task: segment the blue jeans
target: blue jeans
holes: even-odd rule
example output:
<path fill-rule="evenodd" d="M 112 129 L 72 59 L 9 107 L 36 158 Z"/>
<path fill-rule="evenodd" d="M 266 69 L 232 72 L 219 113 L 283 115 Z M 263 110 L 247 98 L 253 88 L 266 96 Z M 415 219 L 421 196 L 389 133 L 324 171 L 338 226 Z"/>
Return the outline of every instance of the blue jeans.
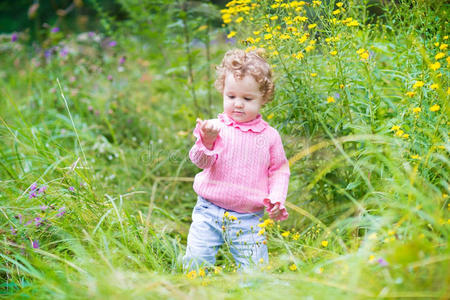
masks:
<path fill-rule="evenodd" d="M 254 213 L 240 213 L 222 208 L 214 204 L 198 195 L 198 201 L 194 208 L 192 215 L 192 223 L 188 234 L 186 254 L 183 258 L 183 266 L 184 270 L 194 270 L 200 267 L 209 267 L 214 266 L 218 249 L 223 244 L 227 245 L 239 269 L 245 269 L 253 265 L 264 263 L 268 263 L 268 254 L 267 247 L 265 243 L 265 235 L 258 235 L 260 221 L 264 214 L 264 210 Z"/>

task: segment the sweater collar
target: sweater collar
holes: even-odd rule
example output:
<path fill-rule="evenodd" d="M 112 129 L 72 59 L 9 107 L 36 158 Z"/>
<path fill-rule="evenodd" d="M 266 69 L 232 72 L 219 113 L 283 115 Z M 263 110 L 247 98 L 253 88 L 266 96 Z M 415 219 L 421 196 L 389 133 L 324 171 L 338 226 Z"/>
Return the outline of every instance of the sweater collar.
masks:
<path fill-rule="evenodd" d="M 222 113 L 218 115 L 218 119 L 222 121 L 225 124 L 229 126 L 234 126 L 232 127 L 237 128 L 244 132 L 250 131 L 258 133 L 263 131 L 268 125 L 268 123 L 263 120 L 261 115 L 259 113 L 257 116 L 254 120 L 247 122 L 238 122 L 234 120 L 228 116 L 224 113 Z"/>

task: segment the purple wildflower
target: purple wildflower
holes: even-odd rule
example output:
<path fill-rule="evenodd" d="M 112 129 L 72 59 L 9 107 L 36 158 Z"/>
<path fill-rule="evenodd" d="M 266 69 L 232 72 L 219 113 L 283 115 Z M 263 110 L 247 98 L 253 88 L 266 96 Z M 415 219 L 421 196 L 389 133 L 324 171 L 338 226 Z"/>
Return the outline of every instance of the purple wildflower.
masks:
<path fill-rule="evenodd" d="M 113 40 L 109 42 L 108 45 L 109 47 L 113 47 L 117 45 L 117 42 Z"/>
<path fill-rule="evenodd" d="M 33 220 L 30 220 L 26 222 L 25 225 L 26 226 L 27 226 L 33 223 Z"/>
<path fill-rule="evenodd" d="M 11 42 L 16 42 L 18 38 L 18 37 L 17 33 L 13 33 L 11 36 Z"/>
<path fill-rule="evenodd" d="M 380 258 L 376 261 L 380 264 L 379 265 L 383 267 L 388 266 L 388 262 L 384 259 L 382 258 Z"/>
<path fill-rule="evenodd" d="M 66 207 L 61 207 L 58 211 L 57 215 L 55 216 L 60 217 L 61 217 L 66 213 L 65 208 Z"/>
<path fill-rule="evenodd" d="M 49 59 L 50 58 L 52 54 L 52 50 L 51 49 L 49 50 L 45 50 L 44 54 L 45 58 Z"/>
<path fill-rule="evenodd" d="M 17 235 L 17 233 L 16 229 L 12 226 L 10 226 L 11 234 L 13 235 Z"/>
<path fill-rule="evenodd" d="M 21 214 L 19 214 L 14 217 L 17 219 L 18 219 L 20 224 L 22 224 L 23 220 L 23 218 Z"/>
<path fill-rule="evenodd" d="M 40 209 L 43 211 L 47 210 L 49 207 L 46 205 L 42 205 L 41 207 L 40 205 Z"/>
<path fill-rule="evenodd" d="M 36 182 L 35 182 L 30 186 L 30 190 L 32 191 L 36 190 L 37 186 Z"/>
<path fill-rule="evenodd" d="M 227 38 L 225 42 L 233 45 L 236 44 L 236 39 L 234 38 Z"/>
<path fill-rule="evenodd" d="M 32 242 L 32 246 L 34 249 L 38 249 L 39 248 L 39 244 L 38 240 L 33 240 Z"/>
<path fill-rule="evenodd" d="M 37 217 L 34 219 L 35 223 L 35 224 L 37 227 L 41 225 L 43 221 L 42 218 L 38 217 Z"/>
<path fill-rule="evenodd" d="M 335 98 L 338 99 L 340 98 L 340 94 L 339 93 L 335 93 Z"/>
<path fill-rule="evenodd" d="M 51 29 L 52 34 L 53 33 L 56 33 L 60 31 L 59 27 L 55 27 Z"/>
<path fill-rule="evenodd" d="M 107 79 L 110 81 L 114 80 L 113 79 L 112 75 L 108 75 Z"/>
<path fill-rule="evenodd" d="M 93 107 L 90 105 L 89 104 L 88 109 L 91 113 L 93 111 Z"/>
<path fill-rule="evenodd" d="M 47 186 L 41 186 L 38 191 L 38 194 L 44 193 L 47 188 Z"/>
<path fill-rule="evenodd" d="M 121 65 L 124 64 L 126 60 L 126 56 L 122 56 L 119 61 L 120 66 Z"/>
<path fill-rule="evenodd" d="M 73 192 L 75 190 L 73 186 L 70 186 L 68 189 L 68 190 Z"/>
<path fill-rule="evenodd" d="M 68 56 L 66 55 L 70 52 L 66 49 L 68 48 L 63 48 L 60 52 L 60 56 L 63 57 Z"/>
<path fill-rule="evenodd" d="M 88 35 L 88 37 L 93 38 L 95 35 L 95 33 L 93 32 L 89 32 Z"/>
<path fill-rule="evenodd" d="M 32 192 L 31 194 L 30 192 L 29 199 L 31 199 L 37 196 L 36 192 Z"/>

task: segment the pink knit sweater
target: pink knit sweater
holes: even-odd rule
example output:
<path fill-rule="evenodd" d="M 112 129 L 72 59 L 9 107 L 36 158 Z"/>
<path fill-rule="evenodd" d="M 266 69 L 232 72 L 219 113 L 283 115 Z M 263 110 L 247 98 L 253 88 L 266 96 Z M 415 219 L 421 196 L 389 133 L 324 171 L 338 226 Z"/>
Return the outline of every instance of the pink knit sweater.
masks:
<path fill-rule="evenodd" d="M 220 130 L 212 150 L 207 149 L 202 142 L 198 123 L 193 133 L 197 140 L 189 153 L 190 158 L 193 163 L 203 170 L 195 176 L 193 188 L 197 194 L 218 206 L 241 213 L 249 213 L 259 211 L 265 207 L 269 209 L 279 202 L 282 213 L 278 220 L 284 220 L 289 216 L 284 206 L 286 198 L 290 173 L 288 164 L 279 133 L 259 116 L 255 120 L 243 123 L 238 123 L 223 113 L 218 115 L 218 119 L 212 120 L 220 126 Z"/>

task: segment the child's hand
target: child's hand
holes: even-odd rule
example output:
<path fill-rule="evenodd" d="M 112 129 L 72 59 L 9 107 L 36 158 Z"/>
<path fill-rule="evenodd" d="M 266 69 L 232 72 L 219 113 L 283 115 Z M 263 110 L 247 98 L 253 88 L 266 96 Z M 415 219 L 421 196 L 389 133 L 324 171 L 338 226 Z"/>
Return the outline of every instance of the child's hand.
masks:
<path fill-rule="evenodd" d="M 199 123 L 201 136 L 204 146 L 210 150 L 212 150 L 215 141 L 220 130 L 220 128 L 213 121 L 209 120 L 202 120 L 198 118 L 197 119 L 197 123 Z"/>
<path fill-rule="evenodd" d="M 281 215 L 281 211 L 279 207 L 281 205 L 278 203 L 276 203 L 272 208 L 268 210 L 269 217 L 272 219 L 278 220 L 278 219 Z"/>

